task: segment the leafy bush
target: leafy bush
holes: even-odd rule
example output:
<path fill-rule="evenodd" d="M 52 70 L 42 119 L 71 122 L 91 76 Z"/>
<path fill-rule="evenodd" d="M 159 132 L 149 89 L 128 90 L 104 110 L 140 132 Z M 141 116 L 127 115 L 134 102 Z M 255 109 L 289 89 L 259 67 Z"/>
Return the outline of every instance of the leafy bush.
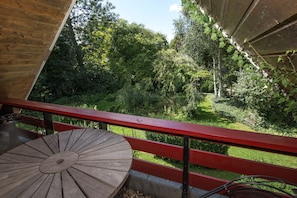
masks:
<path fill-rule="evenodd" d="M 227 154 L 229 146 L 225 145 L 212 143 L 210 142 L 206 142 L 198 140 L 191 139 L 190 143 L 190 147 L 194 149 L 202 150 L 206 151 L 213 152 L 221 154 Z M 183 138 L 181 137 L 163 134 L 152 132 L 147 132 L 146 135 L 147 139 L 154 141 L 166 143 L 181 146 L 183 146 Z"/>

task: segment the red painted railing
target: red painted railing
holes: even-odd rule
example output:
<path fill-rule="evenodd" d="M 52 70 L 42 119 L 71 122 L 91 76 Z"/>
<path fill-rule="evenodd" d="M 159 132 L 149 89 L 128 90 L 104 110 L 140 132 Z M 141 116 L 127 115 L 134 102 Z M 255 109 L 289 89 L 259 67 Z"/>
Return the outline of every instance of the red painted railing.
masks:
<path fill-rule="evenodd" d="M 70 117 L 116 125 L 145 130 L 181 136 L 188 136 L 191 138 L 247 148 L 289 155 L 293 156 L 297 156 L 297 138 L 284 137 L 280 136 L 248 132 L 215 127 L 204 126 L 195 124 L 186 123 L 122 114 L 99 111 L 37 102 L 12 99 L 1 99 L 0 104 L 13 107 L 43 112 Z M 189 162 L 195 164 L 211 168 L 229 171 L 241 174 L 256 174 L 267 175 L 281 178 L 297 184 L 297 169 L 284 167 L 275 165 L 252 161 L 204 151 L 191 149 L 190 154 Z M 134 150 L 142 151 L 177 160 L 183 160 L 183 147 L 129 137 L 126 137 Z M 181 169 L 171 168 L 134 158 L 132 168 L 139 171 L 168 179 L 173 181 L 182 182 L 183 173 Z M 225 180 L 191 172 L 189 175 L 189 184 L 192 186 L 207 189 L 212 189 L 226 182 Z M 54 130 L 60 131 L 78 128 L 77 126 L 54 122 Z"/>

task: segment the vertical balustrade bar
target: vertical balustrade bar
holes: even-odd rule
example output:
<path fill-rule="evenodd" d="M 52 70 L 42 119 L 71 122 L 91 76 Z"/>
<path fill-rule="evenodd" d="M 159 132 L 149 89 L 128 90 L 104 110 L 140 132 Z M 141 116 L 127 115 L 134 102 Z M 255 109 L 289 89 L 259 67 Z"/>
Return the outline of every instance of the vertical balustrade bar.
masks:
<path fill-rule="evenodd" d="M 188 193 L 189 189 L 188 183 L 189 177 L 189 145 L 190 143 L 189 136 L 184 136 L 183 155 L 183 183 L 182 194 L 182 198 L 188 198 L 189 192 Z"/>
<path fill-rule="evenodd" d="M 102 129 L 107 130 L 108 126 L 107 128 L 107 123 L 101 122 L 97 123 L 99 124 L 99 129 Z"/>
<path fill-rule="evenodd" d="M 44 120 L 44 125 L 46 126 L 44 126 L 46 130 L 46 135 L 53 134 L 54 132 L 53 122 L 52 119 L 52 115 L 51 113 L 43 112 Z"/>
<path fill-rule="evenodd" d="M 2 107 L 0 111 L 0 116 L 3 116 L 4 115 L 13 113 L 13 107 L 11 106 L 6 105 L 2 105 Z"/>

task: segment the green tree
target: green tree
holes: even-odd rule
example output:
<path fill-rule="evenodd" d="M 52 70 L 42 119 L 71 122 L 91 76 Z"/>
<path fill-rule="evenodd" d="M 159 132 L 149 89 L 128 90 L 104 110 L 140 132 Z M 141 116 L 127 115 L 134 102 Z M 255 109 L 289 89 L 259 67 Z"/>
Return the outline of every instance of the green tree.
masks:
<path fill-rule="evenodd" d="M 165 35 L 158 33 L 152 31 L 147 29 L 142 25 L 134 23 L 130 24 L 124 20 L 119 20 L 116 24 L 115 28 L 112 35 L 110 52 L 108 57 L 109 61 L 110 68 L 115 75 L 122 81 L 122 85 L 126 83 L 133 84 L 142 80 L 148 77 L 152 77 L 153 65 L 152 65 L 158 51 L 162 49 L 167 48 L 168 44 L 166 40 Z"/>
<path fill-rule="evenodd" d="M 199 95 L 198 88 L 199 85 L 202 80 L 210 77 L 210 73 L 200 67 L 198 67 L 194 60 L 187 55 L 178 52 L 173 49 L 169 49 L 160 51 L 154 63 L 155 83 L 161 95 L 170 101 L 177 99 L 173 102 L 177 108 L 173 110 L 179 111 L 181 109 L 186 116 L 195 116 L 195 112 L 197 108 L 197 104 L 201 99 Z M 178 107 L 179 104 L 182 107 Z"/>
<path fill-rule="evenodd" d="M 296 126 L 296 120 L 294 119 L 294 115 L 286 110 L 287 106 L 287 101 L 284 97 L 281 89 L 268 78 L 261 73 L 261 71 L 251 67 L 248 71 L 242 71 L 239 75 L 238 81 L 234 87 L 234 95 L 232 99 L 233 103 L 238 106 L 245 109 L 249 109 L 254 112 L 261 116 L 264 121 L 259 123 L 264 127 L 272 125 L 283 127 L 287 125 Z"/>
<path fill-rule="evenodd" d="M 43 100 L 50 100 L 65 96 L 71 95 L 77 92 L 75 84 L 78 70 L 73 43 L 69 42 L 69 37 L 70 37 L 68 29 L 64 28 L 58 39 L 56 44 L 37 81 L 30 95 L 30 99 L 42 101 Z"/>

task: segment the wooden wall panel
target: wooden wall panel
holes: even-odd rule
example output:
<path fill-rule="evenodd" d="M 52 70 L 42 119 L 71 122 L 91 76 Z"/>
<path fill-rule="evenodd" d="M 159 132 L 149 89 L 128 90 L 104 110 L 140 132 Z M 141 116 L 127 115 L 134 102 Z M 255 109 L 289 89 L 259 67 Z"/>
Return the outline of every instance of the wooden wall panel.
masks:
<path fill-rule="evenodd" d="M 33 85 L 50 53 L 50 49 L 57 38 L 76 0 L 2 0 L 0 6 L 0 98 L 5 97 L 17 98 L 25 100 L 33 86 Z"/>

